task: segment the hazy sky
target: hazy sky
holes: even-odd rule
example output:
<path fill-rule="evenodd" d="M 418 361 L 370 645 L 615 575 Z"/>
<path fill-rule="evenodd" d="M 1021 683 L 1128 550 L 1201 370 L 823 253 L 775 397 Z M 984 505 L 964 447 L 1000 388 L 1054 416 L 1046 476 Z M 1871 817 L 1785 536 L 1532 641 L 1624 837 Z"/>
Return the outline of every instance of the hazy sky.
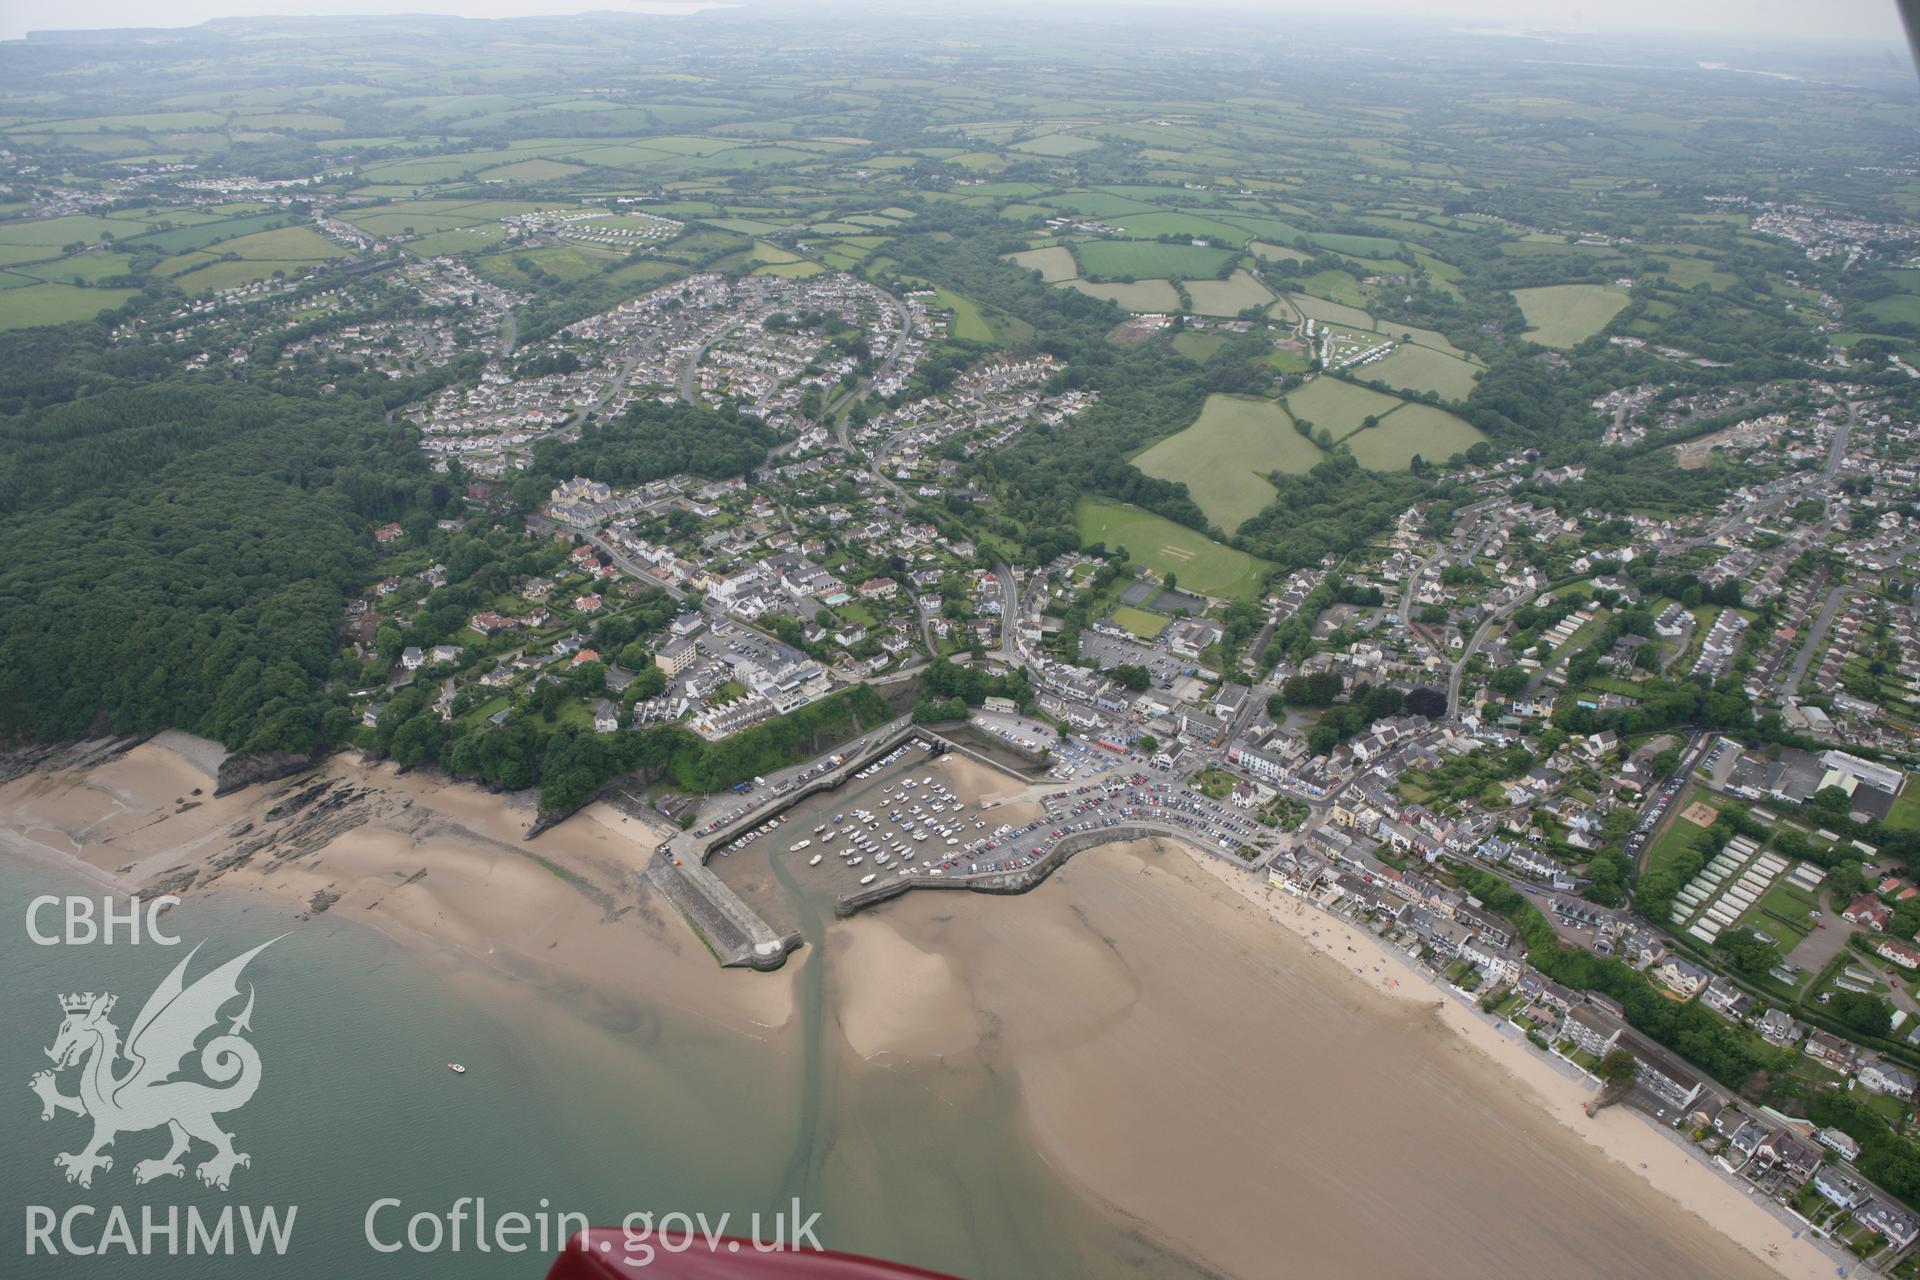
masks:
<path fill-rule="evenodd" d="M 1800 38 L 1902 40 L 1895 0 L 1209 0 L 1188 1 L 1180 7 L 1226 7 L 1277 12 L 1325 13 L 1348 17 L 1406 14 L 1535 29 L 1597 29 L 1646 28 Z M 476 17 L 526 16 L 603 10 L 668 13 L 702 6 L 650 0 L 0 0 L 0 38 L 15 38 L 29 30 L 55 28 L 193 25 L 213 17 L 300 14 L 447 13 Z M 1162 7 L 1180 0 L 1120 0 L 1124 3 Z M 971 6 L 955 0 L 954 8 L 961 13 Z"/>

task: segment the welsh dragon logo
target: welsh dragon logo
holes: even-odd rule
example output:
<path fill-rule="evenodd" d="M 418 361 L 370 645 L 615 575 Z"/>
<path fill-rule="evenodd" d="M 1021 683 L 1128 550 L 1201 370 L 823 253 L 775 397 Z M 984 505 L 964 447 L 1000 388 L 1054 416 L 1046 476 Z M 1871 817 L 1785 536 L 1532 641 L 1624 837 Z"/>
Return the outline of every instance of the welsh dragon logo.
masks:
<path fill-rule="evenodd" d="M 122 1045 L 118 1028 L 109 1019 L 117 998 L 104 992 L 61 996 L 64 1018 L 53 1046 L 45 1051 L 55 1067 L 35 1073 L 29 1084 L 42 1101 L 42 1121 L 64 1111 L 93 1119 L 93 1138 L 79 1151 L 55 1156 L 68 1181 L 90 1188 L 95 1170 L 112 1170 L 114 1160 L 104 1152 L 120 1134 L 167 1127 L 172 1145 L 161 1158 L 139 1160 L 133 1168 L 136 1183 L 185 1174 L 182 1160 L 196 1140 L 212 1146 L 214 1154 L 195 1168 L 205 1185 L 227 1190 L 234 1168 L 251 1164 L 214 1118 L 247 1104 L 259 1086 L 261 1067 L 258 1052 L 246 1038 L 255 1000 L 249 983 L 245 1008 L 198 1050 L 199 1070 L 213 1084 L 175 1078 L 205 1032 L 216 1028 L 222 1008 L 240 995 L 239 978 L 246 966 L 273 938 L 186 985 L 185 974 L 198 946 L 174 968 L 146 1001 Z M 71 1096 L 59 1092 L 57 1073 L 79 1066 L 79 1094 Z"/>

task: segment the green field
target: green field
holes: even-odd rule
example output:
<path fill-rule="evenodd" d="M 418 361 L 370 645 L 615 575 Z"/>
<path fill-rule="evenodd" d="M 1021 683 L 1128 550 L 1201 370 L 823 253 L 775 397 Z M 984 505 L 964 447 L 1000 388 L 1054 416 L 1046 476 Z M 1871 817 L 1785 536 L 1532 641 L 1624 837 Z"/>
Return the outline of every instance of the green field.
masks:
<path fill-rule="evenodd" d="M 1396 397 L 1321 375 L 1312 379 L 1283 398 L 1286 409 L 1295 419 L 1308 419 L 1316 429 L 1325 428 L 1336 442 L 1360 429 L 1366 416 L 1382 417 L 1405 403 Z"/>
<path fill-rule="evenodd" d="M 1920 829 L 1920 786 L 1916 786 L 1914 775 L 1909 774 L 1885 821 L 1885 825 L 1893 829 Z"/>
<path fill-rule="evenodd" d="M 1097 148 L 1102 145 L 1097 141 L 1068 134 L 1054 134 L 1013 144 L 1009 149 L 1030 154 L 1055 157 L 1072 155 Z"/>
<path fill-rule="evenodd" d="M 0 329 L 12 329 L 89 319 L 100 311 L 117 308 L 136 294 L 137 290 L 79 287 L 63 283 L 39 283 L 16 288 L 0 289 Z"/>
<path fill-rule="evenodd" d="M 1386 358 L 1353 371 L 1355 376 L 1385 383 L 1398 389 L 1433 392 L 1449 400 L 1464 400 L 1472 390 L 1479 376 L 1479 368 L 1468 362 L 1421 345 L 1401 344 Z"/>
<path fill-rule="evenodd" d="M 1530 326 L 1525 336 L 1548 346 L 1570 347 L 1599 332 L 1630 301 L 1626 292 L 1613 285 L 1576 284 L 1516 289 L 1513 294 Z"/>
<path fill-rule="evenodd" d="M 1176 573 L 1180 588 L 1217 598 L 1253 599 L 1264 589 L 1269 569 L 1268 562 L 1216 543 L 1198 532 L 1136 507 L 1103 499 L 1082 499 L 1075 508 L 1076 525 L 1083 544 L 1103 543 L 1110 548 L 1124 546 L 1134 562 L 1157 574 Z"/>
<path fill-rule="evenodd" d="M 1695 801 L 1704 801 L 1718 810 L 1711 795 L 1695 785 L 1689 785 L 1670 808 L 1670 815 L 1660 832 L 1648 847 L 1644 855 L 1644 872 L 1650 872 L 1672 861 L 1691 845 L 1695 837 L 1704 829 L 1681 816 Z"/>
<path fill-rule="evenodd" d="M 1299 315 L 1325 322 L 1371 330 L 1375 327 L 1375 322 L 1369 314 L 1360 308 L 1306 294 L 1294 293 L 1288 295 L 1287 300 Z"/>
<path fill-rule="evenodd" d="M 1381 417 L 1376 427 L 1360 430 L 1344 440 L 1362 466 L 1381 471 L 1406 469 L 1416 455 L 1429 462 L 1441 462 L 1485 440 L 1483 434 L 1462 419 L 1439 408 L 1423 404 L 1409 403 Z"/>
<path fill-rule="evenodd" d="M 1274 401 L 1253 397 L 1214 394 L 1208 397 L 1200 417 L 1188 428 L 1155 444 L 1132 459 L 1144 474 L 1186 484 L 1192 497 L 1211 521 L 1229 534 L 1273 501 L 1275 489 L 1265 476 L 1274 471 L 1304 473 L 1325 457 L 1319 449 L 1294 428 L 1286 413 Z"/>
<path fill-rule="evenodd" d="M 1251 237 L 1244 228 L 1198 214 L 1172 211 L 1156 211 L 1122 216 L 1111 220 L 1131 236 L 1147 238 L 1171 235 L 1187 238 L 1210 238 L 1228 245 L 1240 245 Z"/>
<path fill-rule="evenodd" d="M 1115 608 L 1110 616 L 1110 620 L 1143 640 L 1153 640 L 1164 630 L 1170 619 L 1162 615 L 1133 607 L 1123 605 Z"/>
<path fill-rule="evenodd" d="M 1171 244 L 1154 241 L 1101 240 L 1076 244 L 1073 249 L 1083 277 L 1096 280 L 1163 278 L 1177 276 L 1186 279 L 1215 277 L 1222 266 L 1235 256 L 1231 251 L 1184 244 Z"/>
<path fill-rule="evenodd" d="M 1040 271 L 1044 282 L 1054 283 L 1075 278 L 1078 273 L 1078 266 L 1070 250 L 1058 245 L 1013 253 L 1007 259 L 1023 269 Z"/>
<path fill-rule="evenodd" d="M 1072 288 L 1092 296 L 1112 301 L 1129 311 L 1170 313 L 1179 311 L 1179 298 L 1171 283 L 1165 279 L 1139 281 L 1123 284 L 1098 284 L 1077 278 L 1061 282 L 1060 287 Z"/>
<path fill-rule="evenodd" d="M 1247 246 L 1250 252 L 1261 258 L 1273 261 L 1304 261 L 1309 255 L 1301 250 L 1260 241 L 1254 241 Z"/>
<path fill-rule="evenodd" d="M 1226 344 L 1227 340 L 1223 335 L 1194 332 L 1189 330 L 1178 334 L 1171 340 L 1175 350 L 1193 360 L 1204 362 Z"/>
<path fill-rule="evenodd" d="M 818 263 L 806 260 L 797 259 L 792 261 L 762 264 L 754 268 L 752 274 L 776 276 L 791 278 L 806 278 L 824 273 L 829 269 Z"/>
<path fill-rule="evenodd" d="M 952 310 L 953 316 L 950 326 L 950 336 L 963 340 L 990 343 L 996 338 L 995 330 L 976 304 L 966 297 L 942 288 L 938 290 L 936 305 Z"/>
<path fill-rule="evenodd" d="M 1232 317 L 1247 309 L 1264 307 L 1273 301 L 1273 294 L 1245 270 L 1236 269 L 1227 280 L 1193 280 L 1186 283 L 1194 313 L 1209 316 Z"/>

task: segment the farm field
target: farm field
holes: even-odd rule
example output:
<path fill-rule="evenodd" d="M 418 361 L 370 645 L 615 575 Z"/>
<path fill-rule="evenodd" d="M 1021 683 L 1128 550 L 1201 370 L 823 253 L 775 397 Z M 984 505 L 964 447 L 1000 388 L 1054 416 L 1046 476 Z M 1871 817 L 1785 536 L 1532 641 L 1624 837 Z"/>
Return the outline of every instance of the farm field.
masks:
<path fill-rule="evenodd" d="M 1170 282 L 1163 279 L 1138 281 L 1125 284 L 1094 283 L 1077 278 L 1061 282 L 1060 287 L 1072 288 L 1091 296 L 1112 301 L 1129 311 L 1140 312 L 1174 312 L 1179 310 L 1179 298 Z"/>
<path fill-rule="evenodd" d="M 1273 301 L 1273 294 L 1262 284 L 1243 269 L 1236 269 L 1227 280 L 1189 280 L 1186 285 L 1194 313 L 1211 316 L 1232 317 L 1249 308 L 1264 307 Z"/>
<path fill-rule="evenodd" d="M 1287 295 L 1286 300 L 1299 315 L 1324 322 L 1371 330 L 1375 328 L 1375 322 L 1372 316 L 1360 308 L 1311 295 L 1296 292 Z"/>
<path fill-rule="evenodd" d="M 98 312 L 120 307 L 138 291 L 130 289 L 79 287 L 63 283 L 37 283 L 16 288 L 0 289 L 0 329 L 12 329 L 92 318 Z"/>
<path fill-rule="evenodd" d="M 1570 347 L 1599 332 L 1629 301 L 1628 294 L 1613 285 L 1576 284 L 1516 289 L 1513 294 L 1530 326 L 1525 336 L 1548 346 Z"/>
<path fill-rule="evenodd" d="M 828 268 L 819 263 L 802 259 L 796 259 L 791 261 L 771 263 L 763 263 L 755 267 L 752 274 L 801 279 L 826 273 Z"/>
<path fill-rule="evenodd" d="M 952 310 L 953 316 L 950 327 L 951 336 L 962 340 L 990 343 L 996 339 L 995 330 L 976 304 L 968 298 L 945 289 L 938 289 L 936 305 Z"/>
<path fill-rule="evenodd" d="M 1075 244 L 1074 251 L 1082 276 L 1091 280 L 1147 279 L 1178 276 L 1184 279 L 1213 278 L 1234 255 L 1231 251 L 1188 244 L 1170 244 L 1153 241 L 1102 240 Z"/>
<path fill-rule="evenodd" d="M 1329 377 L 1314 377 L 1282 398 L 1282 403 L 1292 418 L 1309 420 L 1316 429 L 1325 428 L 1336 442 L 1359 430 L 1366 416 L 1381 417 L 1405 403 L 1396 397 Z"/>
<path fill-rule="evenodd" d="M 1078 275 L 1078 266 L 1071 251 L 1063 246 L 1056 245 L 1009 254 L 1008 260 L 1024 269 L 1040 271 L 1044 281 L 1050 284 L 1072 279 Z"/>
<path fill-rule="evenodd" d="M 1386 471 L 1406 469 L 1416 455 L 1429 462 L 1441 462 L 1485 440 L 1484 435 L 1462 419 L 1439 408 L 1423 404 L 1407 403 L 1380 418 L 1377 426 L 1360 430 L 1344 439 L 1359 463 L 1368 469 Z"/>
<path fill-rule="evenodd" d="M 1287 247 L 1256 240 L 1247 245 L 1248 250 L 1256 256 L 1271 261 L 1279 262 L 1286 261 L 1305 261 L 1309 255 L 1305 251 L 1295 248 Z"/>
<path fill-rule="evenodd" d="M 1191 359 L 1203 362 L 1225 345 L 1227 340 L 1223 335 L 1183 331 L 1172 338 L 1172 344 L 1175 350 Z"/>
<path fill-rule="evenodd" d="M 1379 381 L 1403 390 L 1428 391 L 1450 400 L 1462 400 L 1471 392 L 1479 376 L 1479 370 L 1471 363 L 1419 345 L 1401 344 L 1389 356 L 1355 371 L 1356 376 Z"/>
<path fill-rule="evenodd" d="M 1186 484 L 1191 495 L 1212 522 L 1231 535 L 1243 522 L 1272 502 L 1276 491 L 1265 475 L 1274 471 L 1304 473 L 1325 457 L 1319 449 L 1295 429 L 1287 414 L 1275 402 L 1261 398 L 1215 394 L 1208 397 L 1200 417 L 1188 428 L 1155 444 L 1132 459 L 1144 474 Z"/>
<path fill-rule="evenodd" d="M 1054 134 L 1012 144 L 1009 149 L 1036 155 L 1059 157 L 1078 154 L 1085 151 L 1097 149 L 1101 144 L 1094 140 L 1069 134 Z"/>
<path fill-rule="evenodd" d="M 1134 562 L 1159 575 L 1175 573 L 1182 588 L 1218 598 L 1252 599 L 1265 587 L 1269 563 L 1210 540 L 1201 533 L 1137 507 L 1104 499 L 1082 499 L 1075 507 L 1076 524 L 1083 544 L 1102 543 L 1110 547 L 1124 546 Z"/>

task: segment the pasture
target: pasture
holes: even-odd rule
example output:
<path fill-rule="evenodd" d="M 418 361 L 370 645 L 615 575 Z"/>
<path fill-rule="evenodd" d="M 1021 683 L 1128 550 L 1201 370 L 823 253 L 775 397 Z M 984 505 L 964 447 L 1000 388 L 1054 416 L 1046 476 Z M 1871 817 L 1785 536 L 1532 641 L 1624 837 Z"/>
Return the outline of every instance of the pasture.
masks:
<path fill-rule="evenodd" d="M 1082 499 L 1075 508 L 1076 525 L 1083 545 L 1102 543 L 1110 548 L 1125 546 L 1133 562 L 1159 575 L 1176 574 L 1181 588 L 1216 598 L 1253 599 L 1263 591 L 1269 572 L 1269 563 L 1212 541 L 1201 533 L 1134 506 L 1105 499 Z"/>
<path fill-rule="evenodd" d="M 1476 428 L 1449 412 L 1429 405 L 1408 403 L 1382 417 L 1376 426 L 1357 431 L 1344 440 L 1361 466 L 1378 471 L 1405 470 L 1416 455 L 1430 462 L 1440 462 L 1486 439 Z"/>
<path fill-rule="evenodd" d="M 1217 334 L 1206 334 L 1190 331 L 1184 331 L 1172 337 L 1172 344 L 1175 350 L 1191 359 L 1203 363 L 1219 350 L 1227 341 L 1225 336 Z"/>
<path fill-rule="evenodd" d="M 1516 289 L 1512 292 L 1530 326 L 1525 336 L 1544 345 L 1569 348 L 1598 333 L 1629 301 L 1627 292 L 1613 285 L 1573 284 Z"/>
<path fill-rule="evenodd" d="M 1213 278 L 1235 255 L 1229 250 L 1153 241 L 1100 240 L 1075 244 L 1074 251 L 1082 276 L 1093 280 L 1146 279 L 1178 276 L 1184 279 Z"/>
<path fill-rule="evenodd" d="M 1430 391 L 1449 400 L 1462 400 L 1471 392 L 1479 376 L 1479 368 L 1468 362 L 1419 345 L 1401 344 L 1388 357 L 1352 371 L 1356 376 L 1406 390 Z"/>
<path fill-rule="evenodd" d="M 0 330 L 66 323 L 70 321 L 91 318 L 100 311 L 117 308 L 136 294 L 137 290 L 81 287 L 60 283 L 38 283 L 20 287 L 0 289 Z"/>
<path fill-rule="evenodd" d="M 1381 417 L 1405 403 L 1396 397 L 1325 376 L 1314 377 L 1282 398 L 1282 403 L 1292 418 L 1309 420 L 1316 430 L 1324 428 L 1337 442 L 1360 429 L 1367 416 Z"/>
<path fill-rule="evenodd" d="M 1022 251 L 1007 255 L 1007 260 L 1024 269 L 1040 271 L 1043 281 L 1050 284 L 1072 279 L 1078 275 L 1078 266 L 1071 251 L 1063 246 L 1056 245 L 1047 247 Z"/>
<path fill-rule="evenodd" d="M 1360 308 L 1303 293 L 1292 293 L 1287 295 L 1287 300 L 1299 315 L 1323 322 L 1370 330 L 1376 326 L 1372 316 Z"/>
<path fill-rule="evenodd" d="M 1068 156 L 1099 148 L 1102 144 L 1094 140 L 1069 134 L 1053 134 L 1012 144 L 1008 149 L 1029 154 L 1053 157 Z"/>
<path fill-rule="evenodd" d="M 1179 310 L 1179 298 L 1171 283 L 1164 279 L 1152 279 L 1126 283 L 1095 283 L 1077 278 L 1060 282 L 1060 287 L 1072 288 L 1092 296 L 1112 301 L 1131 312 L 1175 312 Z"/>
<path fill-rule="evenodd" d="M 1231 317 L 1248 308 L 1264 307 L 1273 301 L 1273 295 L 1265 286 L 1243 269 L 1236 269 L 1227 280 L 1191 280 L 1185 285 L 1192 302 L 1192 312 L 1201 315 Z"/>
<path fill-rule="evenodd" d="M 1211 522 L 1230 534 L 1273 501 L 1276 490 L 1265 476 L 1274 471 L 1304 473 L 1325 457 L 1321 450 L 1296 430 L 1287 415 L 1275 402 L 1261 398 L 1218 394 L 1208 396 L 1199 419 L 1183 430 L 1160 441 L 1134 457 L 1134 465 L 1145 474 L 1186 484 L 1191 495 Z"/>
<path fill-rule="evenodd" d="M 943 288 L 937 288 L 934 306 L 952 311 L 949 334 L 959 340 L 987 343 L 995 342 L 996 334 L 993 326 L 976 303 L 966 297 Z"/>

